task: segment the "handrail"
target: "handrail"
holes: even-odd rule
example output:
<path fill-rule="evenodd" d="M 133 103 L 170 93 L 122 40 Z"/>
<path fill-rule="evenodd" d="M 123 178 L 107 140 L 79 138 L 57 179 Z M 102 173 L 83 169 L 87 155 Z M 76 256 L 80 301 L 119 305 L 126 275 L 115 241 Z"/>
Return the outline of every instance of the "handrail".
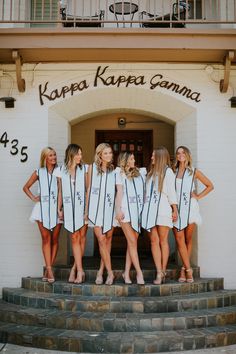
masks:
<path fill-rule="evenodd" d="M 49 27 L 56 25 L 60 27 L 79 27 L 84 25 L 88 26 L 107 27 L 131 26 L 142 27 L 185 27 L 189 25 L 233 25 L 236 29 L 236 0 L 225 0 L 224 3 L 220 0 L 215 0 L 214 7 L 212 0 L 146 0 L 145 2 L 141 0 L 122 0 L 118 1 L 114 0 L 42 0 L 0 0 L 0 28 L 7 27 L 27 25 L 45 25 Z M 120 10 L 116 12 L 115 4 L 120 9 L 129 8 L 128 4 L 130 4 L 130 11 L 123 12 Z M 137 9 L 134 14 L 131 10 L 133 6 Z M 31 2 L 31 9 L 27 6 Z M 109 9 L 114 9 L 113 14 Z"/>

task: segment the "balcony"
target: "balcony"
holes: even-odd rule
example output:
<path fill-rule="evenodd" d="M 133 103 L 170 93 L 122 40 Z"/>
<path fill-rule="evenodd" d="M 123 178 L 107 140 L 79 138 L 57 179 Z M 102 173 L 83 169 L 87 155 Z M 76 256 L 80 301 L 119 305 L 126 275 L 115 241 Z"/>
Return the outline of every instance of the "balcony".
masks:
<path fill-rule="evenodd" d="M 24 62 L 107 62 L 195 62 L 222 63 L 226 54 L 230 50 L 236 51 L 236 0 L 124 0 L 120 1 L 108 0 L 0 0 L 0 63 L 13 63 L 12 50 L 17 49 Z"/>
<path fill-rule="evenodd" d="M 29 27 L 57 27 L 61 28 L 66 27 L 84 27 L 117 28 L 121 27 L 148 28 L 163 28 L 167 27 L 172 28 L 180 27 L 185 28 L 223 28 L 234 28 L 236 25 L 236 0 L 187 0 L 183 1 L 179 0 L 127 0 L 118 1 L 110 0 L 4 0 L 0 0 L 0 28 Z"/>

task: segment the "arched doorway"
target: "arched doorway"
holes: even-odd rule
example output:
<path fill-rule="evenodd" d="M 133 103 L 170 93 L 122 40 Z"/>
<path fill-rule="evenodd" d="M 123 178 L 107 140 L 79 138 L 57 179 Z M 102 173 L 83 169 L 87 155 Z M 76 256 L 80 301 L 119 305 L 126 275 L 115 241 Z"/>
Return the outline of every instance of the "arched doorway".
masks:
<path fill-rule="evenodd" d="M 49 109 L 49 142 L 57 148 L 59 158 L 63 159 L 64 151 L 68 143 L 73 142 L 79 143 L 84 148 L 84 158 L 86 162 L 90 163 L 93 158 L 96 141 L 96 130 L 104 130 L 129 131 L 133 130 L 152 131 L 157 130 L 153 135 L 153 146 L 161 145 L 165 145 L 173 156 L 175 145 L 184 144 L 188 145 L 193 152 L 193 156 L 196 161 L 197 157 L 196 109 L 181 97 L 177 99 L 172 93 L 164 94 L 160 92 L 151 91 L 147 89 L 127 88 L 97 88 L 99 89 L 84 92 L 79 95 L 60 102 L 56 104 Z M 88 242 L 89 255 L 94 255 L 94 239 L 91 229 L 88 234 Z M 125 118 L 127 123 L 125 128 L 118 126 L 119 118 Z M 193 256 L 193 263 L 197 265 L 197 251 L 195 247 L 196 252 Z"/>

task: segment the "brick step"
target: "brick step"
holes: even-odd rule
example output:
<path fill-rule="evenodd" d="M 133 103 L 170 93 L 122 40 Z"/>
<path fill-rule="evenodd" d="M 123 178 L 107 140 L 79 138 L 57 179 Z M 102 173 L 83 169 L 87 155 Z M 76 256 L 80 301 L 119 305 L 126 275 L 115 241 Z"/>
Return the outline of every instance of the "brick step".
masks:
<path fill-rule="evenodd" d="M 0 301 L 0 317 L 2 322 L 13 323 L 20 325 L 34 326 L 51 328 L 77 330 L 107 332 L 121 332 L 158 331 L 177 330 L 215 326 L 219 326 L 231 324 L 236 324 L 236 306 L 231 306 L 219 309 L 217 308 L 207 310 L 203 310 L 183 312 L 157 314 L 133 313 L 123 313 L 81 312 L 74 312 L 29 308 Z"/>
<path fill-rule="evenodd" d="M 117 281 L 112 285 L 97 285 L 93 283 L 86 282 L 82 284 L 73 284 L 60 281 L 50 284 L 46 282 L 42 282 L 41 277 L 40 279 L 27 277 L 28 278 L 22 278 L 22 287 L 33 291 L 40 292 L 53 293 L 71 295 L 94 296 L 98 295 L 101 296 L 114 296 L 118 297 L 135 296 L 143 296 L 147 297 L 160 296 L 181 295 L 207 292 L 219 290 L 223 290 L 223 278 L 198 279 L 193 283 L 179 283 L 173 280 L 159 286 L 148 283 L 142 286 L 135 284 L 127 285 Z"/>
<path fill-rule="evenodd" d="M 53 269 L 56 280 L 62 280 L 66 281 L 68 280 L 71 268 L 64 266 L 54 266 Z M 90 264 L 84 266 L 86 277 L 86 281 L 94 282 L 96 278 L 97 271 L 99 267 L 99 265 L 91 269 L 92 265 L 88 265 Z M 151 264 L 150 269 L 146 268 L 142 268 L 145 281 L 149 281 L 151 282 L 155 279 L 156 275 L 155 266 Z M 170 265 L 167 270 L 166 279 L 169 280 L 177 280 L 179 276 L 179 270 L 176 265 Z M 114 274 L 116 280 L 123 281 L 122 276 L 123 270 L 119 268 L 113 268 Z M 196 280 L 200 277 L 200 267 L 193 267 L 193 275 Z M 130 274 L 133 282 L 136 282 L 136 270 L 131 270 Z M 104 281 L 106 279 L 104 275 Z"/>
<path fill-rule="evenodd" d="M 70 311 L 101 312 L 122 313 L 155 313 L 176 312 L 180 312 L 192 310 L 197 310 L 232 306 L 236 305 L 236 291 L 226 290 L 221 290 L 204 293 L 181 295 L 176 295 L 161 297 L 136 297 L 130 296 L 126 297 L 106 296 L 81 296 L 40 292 L 36 292 L 25 289 L 15 288 L 3 288 L 3 300 L 8 302 L 36 308 L 46 308 Z"/>
<path fill-rule="evenodd" d="M 0 342 L 7 342 L 13 344 L 43 348 L 50 350 L 70 351 L 92 353 L 148 353 L 169 352 L 179 350 L 184 350 L 197 349 L 227 345 L 231 345 L 236 343 L 236 325 L 231 325 L 198 329 L 194 329 L 174 331 L 157 331 L 149 333 L 143 332 L 133 333 L 115 332 L 117 333 L 108 332 L 104 333 L 79 331 L 59 329 L 53 329 L 31 326 L 12 324 L 7 324 L 0 321 Z"/>

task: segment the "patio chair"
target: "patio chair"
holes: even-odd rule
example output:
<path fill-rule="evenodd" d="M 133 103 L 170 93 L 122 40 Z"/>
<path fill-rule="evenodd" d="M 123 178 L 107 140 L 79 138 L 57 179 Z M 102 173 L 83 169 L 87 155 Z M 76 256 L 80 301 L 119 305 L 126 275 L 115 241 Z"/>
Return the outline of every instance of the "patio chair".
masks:
<path fill-rule="evenodd" d="M 164 28 L 168 27 L 181 28 L 185 27 L 185 23 L 184 23 L 179 20 L 185 20 L 187 12 L 189 13 L 190 9 L 190 5 L 189 4 L 187 5 L 185 1 L 180 1 L 175 3 L 174 2 L 172 9 L 172 14 L 168 13 L 169 14 L 160 15 L 156 14 L 156 15 L 150 13 L 146 11 L 142 11 L 140 14 L 140 20 L 143 21 L 147 20 L 147 22 L 143 22 L 139 25 L 142 27 L 148 28 L 157 27 Z M 167 23 L 162 21 L 180 21 L 177 23 Z"/>
<path fill-rule="evenodd" d="M 75 16 L 66 13 L 66 8 L 61 8 L 60 11 L 61 15 L 61 19 L 66 21 L 68 22 L 63 22 L 63 26 L 66 27 L 102 27 L 103 23 L 101 22 L 104 18 L 105 11 L 102 10 L 98 12 L 100 13 L 92 16 Z"/>

